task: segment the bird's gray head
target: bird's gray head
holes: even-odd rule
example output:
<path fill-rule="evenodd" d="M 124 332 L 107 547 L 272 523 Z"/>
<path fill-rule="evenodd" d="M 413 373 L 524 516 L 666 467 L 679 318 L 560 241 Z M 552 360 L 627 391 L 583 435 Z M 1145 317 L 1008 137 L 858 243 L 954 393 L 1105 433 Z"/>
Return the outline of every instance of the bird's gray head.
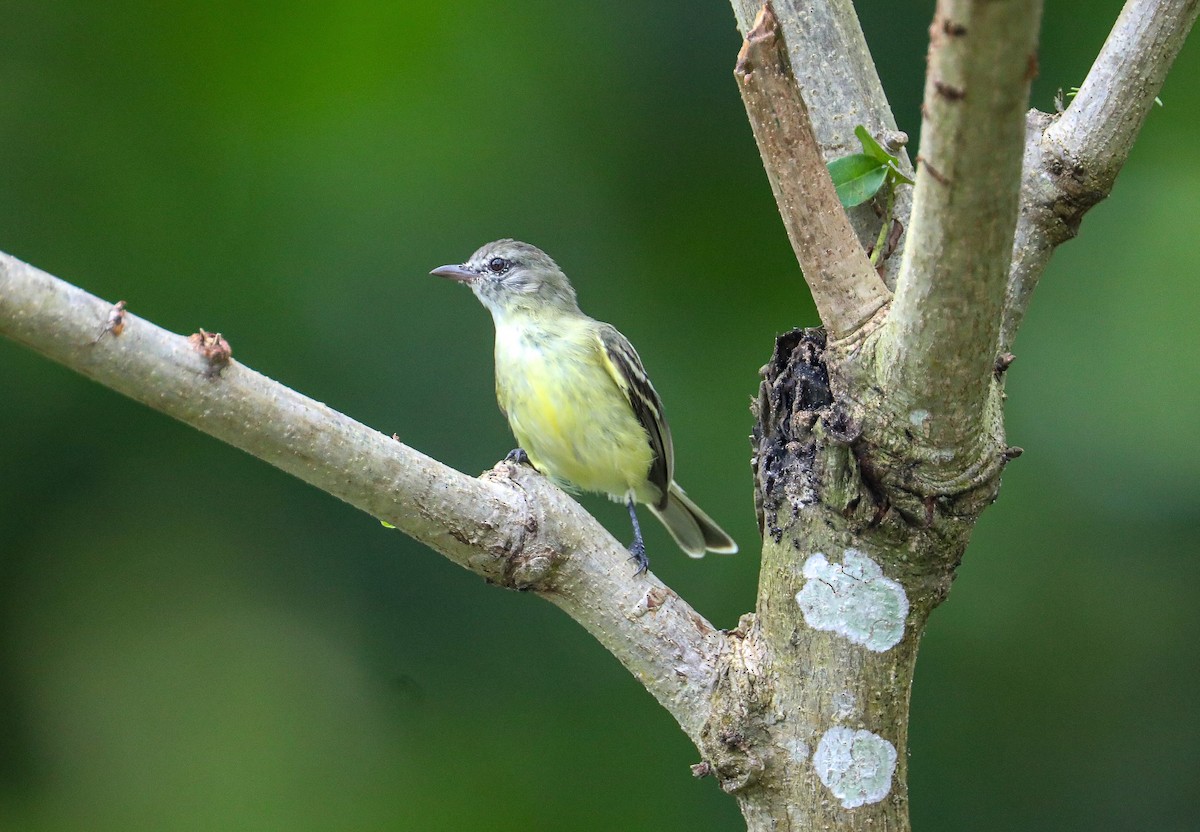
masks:
<path fill-rule="evenodd" d="M 432 274 L 466 283 L 480 300 L 494 315 L 520 311 L 534 312 L 559 310 L 578 311 L 575 294 L 566 276 L 551 258 L 535 246 L 511 239 L 503 239 L 486 244 L 479 249 L 464 264 L 442 266 L 433 270 Z"/>

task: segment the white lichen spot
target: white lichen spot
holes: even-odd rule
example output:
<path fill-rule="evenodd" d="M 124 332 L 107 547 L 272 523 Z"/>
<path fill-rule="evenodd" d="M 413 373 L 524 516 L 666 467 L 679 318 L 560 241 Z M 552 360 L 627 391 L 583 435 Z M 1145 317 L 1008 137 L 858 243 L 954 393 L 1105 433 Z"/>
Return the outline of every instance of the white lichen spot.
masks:
<path fill-rule="evenodd" d="M 889 741 L 867 730 L 856 730 L 835 726 L 824 733 L 812 758 L 813 765 L 821 781 L 840 801 L 844 808 L 851 809 L 883 800 L 889 793 L 897 759 L 896 749 Z"/>
<path fill-rule="evenodd" d="M 922 427 L 931 415 L 929 411 L 922 409 L 915 409 L 909 413 L 909 420 L 912 425 L 918 427 Z"/>
<path fill-rule="evenodd" d="M 808 759 L 810 752 L 808 745 L 800 739 L 792 739 L 785 742 L 784 746 L 791 758 L 797 762 L 802 762 Z"/>
<path fill-rule="evenodd" d="M 830 563 L 822 553 L 815 553 L 806 560 L 803 570 L 806 583 L 795 597 L 802 610 L 806 623 L 815 629 L 835 632 L 876 652 L 885 652 L 901 640 L 908 611 L 908 602 L 903 587 L 897 582 L 883 576 L 880 566 L 865 554 L 855 549 L 846 549 L 841 565 Z"/>
<path fill-rule="evenodd" d="M 842 691 L 835 694 L 832 699 L 833 711 L 832 716 L 835 721 L 848 719 L 852 716 L 856 705 L 856 697 L 851 691 Z"/>

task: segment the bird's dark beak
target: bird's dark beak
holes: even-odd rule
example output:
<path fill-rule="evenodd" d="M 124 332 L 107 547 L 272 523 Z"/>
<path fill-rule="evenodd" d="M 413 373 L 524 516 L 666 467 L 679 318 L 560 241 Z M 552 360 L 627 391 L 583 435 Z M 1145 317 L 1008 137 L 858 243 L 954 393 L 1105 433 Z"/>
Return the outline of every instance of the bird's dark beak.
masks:
<path fill-rule="evenodd" d="M 468 282 L 477 277 L 476 273 L 468 269 L 461 265 L 444 265 L 432 270 L 430 274 L 447 278 L 461 282 Z"/>

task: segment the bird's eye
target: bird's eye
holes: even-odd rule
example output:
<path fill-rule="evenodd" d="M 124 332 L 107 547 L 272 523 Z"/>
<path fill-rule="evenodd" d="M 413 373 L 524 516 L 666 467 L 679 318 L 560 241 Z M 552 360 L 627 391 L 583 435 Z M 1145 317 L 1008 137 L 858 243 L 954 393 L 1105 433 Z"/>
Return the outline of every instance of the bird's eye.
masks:
<path fill-rule="evenodd" d="M 495 274 L 500 275 L 507 271 L 511 265 L 509 261 L 500 257 L 493 257 L 488 263 L 489 270 Z"/>

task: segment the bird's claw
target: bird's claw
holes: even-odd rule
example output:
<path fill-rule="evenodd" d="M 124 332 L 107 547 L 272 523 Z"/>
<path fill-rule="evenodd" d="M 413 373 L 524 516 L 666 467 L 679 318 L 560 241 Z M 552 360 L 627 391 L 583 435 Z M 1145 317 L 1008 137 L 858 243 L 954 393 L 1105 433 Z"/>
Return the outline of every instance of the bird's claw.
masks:
<path fill-rule="evenodd" d="M 505 460 L 520 465 L 531 465 L 531 463 L 527 453 L 521 448 L 515 448 L 506 455 Z"/>
<path fill-rule="evenodd" d="M 628 548 L 630 555 L 630 560 L 634 561 L 638 567 L 634 573 L 635 577 L 643 575 L 648 571 L 649 561 L 644 544 L 640 539 L 634 541 Z"/>

